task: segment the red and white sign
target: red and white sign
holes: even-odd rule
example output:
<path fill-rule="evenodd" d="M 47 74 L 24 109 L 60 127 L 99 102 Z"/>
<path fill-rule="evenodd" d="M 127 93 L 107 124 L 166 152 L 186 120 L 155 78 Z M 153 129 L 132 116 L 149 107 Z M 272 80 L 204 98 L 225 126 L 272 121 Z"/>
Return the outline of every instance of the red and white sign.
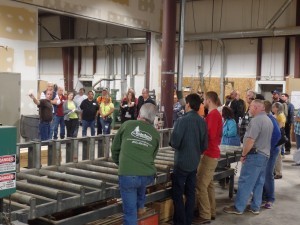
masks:
<path fill-rule="evenodd" d="M 7 173 L 5 174 L 0 174 L 0 190 L 4 190 L 14 188 L 16 188 L 16 173 Z"/>
<path fill-rule="evenodd" d="M 8 155 L 0 156 L 0 172 L 2 172 L 15 171 L 16 169 L 16 155 L 14 154 L 12 155 Z"/>

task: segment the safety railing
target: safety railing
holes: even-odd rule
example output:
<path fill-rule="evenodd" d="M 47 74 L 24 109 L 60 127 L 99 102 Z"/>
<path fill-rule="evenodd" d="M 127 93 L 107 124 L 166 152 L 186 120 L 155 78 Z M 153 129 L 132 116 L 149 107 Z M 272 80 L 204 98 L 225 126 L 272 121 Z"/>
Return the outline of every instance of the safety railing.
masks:
<path fill-rule="evenodd" d="M 102 157 L 109 158 L 110 154 L 110 148 L 115 135 L 111 134 L 109 135 L 101 135 L 88 137 L 74 138 L 70 138 L 59 140 L 51 140 L 39 142 L 40 141 L 35 141 L 24 143 L 17 143 L 17 158 L 20 159 L 21 149 L 27 149 L 27 160 L 28 158 L 27 167 L 29 169 L 33 168 L 38 169 L 42 168 L 41 156 L 42 148 L 47 145 L 47 166 L 55 165 L 56 166 L 60 166 L 65 159 L 65 163 L 73 162 L 75 163 L 80 161 L 79 156 L 80 154 L 82 160 L 93 160 L 96 158 L 100 158 Z M 169 145 L 172 129 L 159 129 L 160 137 L 160 147 L 166 147 Z M 17 168 L 17 172 L 20 172 L 21 163 L 18 163 Z M 62 156 L 64 152 L 65 157 Z"/>

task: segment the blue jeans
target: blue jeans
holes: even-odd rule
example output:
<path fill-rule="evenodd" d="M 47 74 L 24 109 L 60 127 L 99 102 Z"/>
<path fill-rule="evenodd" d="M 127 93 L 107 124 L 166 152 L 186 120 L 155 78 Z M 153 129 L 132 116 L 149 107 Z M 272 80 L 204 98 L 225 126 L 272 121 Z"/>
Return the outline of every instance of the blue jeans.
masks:
<path fill-rule="evenodd" d="M 296 134 L 295 133 L 296 144 L 296 148 L 299 149 L 300 147 L 300 135 Z"/>
<path fill-rule="evenodd" d="M 53 137 L 54 130 L 55 124 L 54 125 L 55 120 L 55 116 L 56 118 L 55 114 L 53 114 L 53 118 L 51 122 L 50 123 L 50 135 L 49 133 L 50 137 L 49 139 L 52 139 Z"/>
<path fill-rule="evenodd" d="M 100 121 L 103 132 L 103 134 L 110 134 L 111 128 L 112 118 L 102 119 L 104 118 L 100 117 Z"/>
<path fill-rule="evenodd" d="M 146 197 L 145 195 L 146 193 L 146 186 L 152 184 L 154 180 L 154 176 L 119 176 L 119 186 L 123 204 L 123 210 L 124 214 L 123 223 L 125 225 L 137 225 L 137 210 L 142 208 L 143 210 Z"/>
<path fill-rule="evenodd" d="M 90 127 L 91 131 L 91 136 L 95 136 L 95 120 L 90 121 L 82 120 L 82 137 L 88 136 L 87 135 L 87 128 Z"/>
<path fill-rule="evenodd" d="M 246 159 L 242 167 L 238 183 L 238 188 L 237 195 L 235 201 L 235 206 L 238 212 L 244 212 L 252 192 L 253 194 L 250 209 L 259 211 L 261 206 L 262 198 L 263 187 L 265 180 L 265 174 L 266 166 L 268 161 L 268 157 L 262 154 L 259 153 L 255 154 L 248 154 Z"/>
<path fill-rule="evenodd" d="M 54 119 L 54 130 L 53 139 L 58 139 L 58 128 L 60 125 L 60 138 L 63 139 L 64 139 L 65 135 L 65 127 L 64 116 L 55 116 Z"/>
<path fill-rule="evenodd" d="M 173 225 L 191 225 L 193 218 L 194 209 L 195 203 L 195 197 L 196 175 L 197 170 L 190 172 L 183 171 L 175 167 L 173 171 L 172 184 L 172 197 L 174 206 Z M 184 194 L 186 198 L 185 205 L 183 199 Z"/>
<path fill-rule="evenodd" d="M 39 132 L 40 140 L 43 141 L 51 139 L 50 132 L 51 122 L 46 122 L 40 121 L 39 126 Z"/>
<path fill-rule="evenodd" d="M 278 147 L 273 148 L 275 149 L 271 149 L 270 156 L 266 167 L 265 182 L 263 190 L 263 200 L 267 201 L 268 202 L 274 202 L 275 200 L 275 194 L 274 175 L 274 171 L 276 160 L 280 150 L 279 149 Z"/>

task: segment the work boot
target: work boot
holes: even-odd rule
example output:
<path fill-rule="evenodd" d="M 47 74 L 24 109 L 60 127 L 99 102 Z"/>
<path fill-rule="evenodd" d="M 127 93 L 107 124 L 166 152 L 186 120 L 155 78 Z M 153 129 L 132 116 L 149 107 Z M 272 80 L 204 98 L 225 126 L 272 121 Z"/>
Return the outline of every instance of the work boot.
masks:
<path fill-rule="evenodd" d="M 145 208 L 141 208 L 139 209 L 138 210 L 138 217 L 142 217 L 146 212 L 146 209 Z"/>

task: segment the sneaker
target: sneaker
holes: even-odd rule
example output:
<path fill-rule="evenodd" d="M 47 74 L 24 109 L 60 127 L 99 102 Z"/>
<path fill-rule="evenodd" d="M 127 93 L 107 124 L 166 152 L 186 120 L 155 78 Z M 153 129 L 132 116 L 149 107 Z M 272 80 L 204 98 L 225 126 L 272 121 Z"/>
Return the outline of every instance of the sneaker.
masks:
<path fill-rule="evenodd" d="M 223 210 L 225 213 L 232 214 L 241 215 L 244 213 L 242 212 L 236 211 L 238 210 L 234 207 L 236 206 L 230 206 L 228 207 L 224 207 Z"/>
<path fill-rule="evenodd" d="M 249 204 L 246 209 L 248 210 L 246 211 L 253 213 L 255 215 L 259 215 L 260 213 L 260 211 L 258 210 L 253 210 L 250 206 Z"/>
<path fill-rule="evenodd" d="M 265 207 L 265 204 L 268 202 L 264 200 L 263 200 L 261 204 L 261 207 Z"/>
<path fill-rule="evenodd" d="M 268 209 L 272 209 L 273 205 L 273 203 L 271 202 L 266 202 L 264 206 L 264 208 Z"/>

